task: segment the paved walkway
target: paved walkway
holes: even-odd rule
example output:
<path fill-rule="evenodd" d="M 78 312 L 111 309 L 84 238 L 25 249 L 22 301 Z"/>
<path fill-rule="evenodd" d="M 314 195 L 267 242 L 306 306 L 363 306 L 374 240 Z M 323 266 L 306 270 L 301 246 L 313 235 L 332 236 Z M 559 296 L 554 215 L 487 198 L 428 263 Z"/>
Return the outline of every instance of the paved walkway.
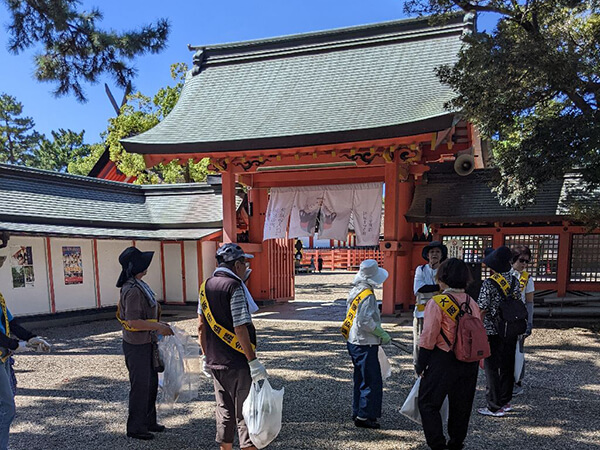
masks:
<path fill-rule="evenodd" d="M 384 390 L 384 414 L 381 431 L 357 429 L 351 422 L 351 365 L 338 329 L 345 310 L 343 302 L 352 276 L 348 274 L 323 274 L 298 277 L 297 301 L 262 309 L 255 320 L 259 334 L 259 353 L 276 388 L 285 387 L 283 430 L 270 448 L 284 450 L 309 449 L 337 450 L 356 449 L 426 449 L 420 427 L 401 416 L 398 410 L 414 382 L 411 357 L 392 348 L 387 349 L 394 371 Z M 169 429 L 151 442 L 140 442 L 125 438 L 126 402 L 128 388 L 127 373 L 122 355 L 119 327 L 115 320 L 37 331 L 54 342 L 56 351 L 49 355 L 18 355 L 16 368 L 19 381 L 17 401 L 18 415 L 11 432 L 11 450 L 63 449 L 214 449 L 215 426 L 212 387 L 206 380 L 202 382 L 198 399 L 158 414 Z M 515 411 L 503 419 L 473 415 L 466 449 L 597 449 L 600 442 L 598 419 L 600 413 L 600 335 L 582 327 L 568 330 L 536 329 L 528 342 L 528 362 L 525 394 L 515 399 Z M 179 312 L 168 319 L 192 335 L 196 335 L 196 321 L 192 312 Z M 393 319 L 384 326 L 396 339 L 410 341 L 410 328 Z M 480 374 L 475 407 L 484 405 L 484 377 Z"/>

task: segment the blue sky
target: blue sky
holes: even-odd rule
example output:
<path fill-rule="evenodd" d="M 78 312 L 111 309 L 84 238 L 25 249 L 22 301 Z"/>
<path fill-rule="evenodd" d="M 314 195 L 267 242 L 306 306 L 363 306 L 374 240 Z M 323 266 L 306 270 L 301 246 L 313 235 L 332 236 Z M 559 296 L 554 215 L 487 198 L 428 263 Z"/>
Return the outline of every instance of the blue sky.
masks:
<path fill-rule="evenodd" d="M 138 27 L 161 18 L 167 18 L 172 26 L 167 48 L 157 55 L 148 55 L 137 58 L 134 64 L 139 73 L 134 82 L 136 89 L 147 95 L 153 95 L 159 88 L 172 83 L 170 76 L 170 64 L 184 62 L 191 66 L 192 52 L 188 51 L 187 44 L 206 45 L 263 38 L 358 25 L 404 18 L 402 0 L 274 0 L 171 0 L 101 0 L 91 1 L 85 0 L 82 7 L 98 6 L 105 16 L 99 26 L 121 31 Z M 97 84 L 84 86 L 89 101 L 84 104 L 77 102 L 72 96 L 56 98 L 52 95 L 54 84 L 37 82 L 33 77 L 34 70 L 33 57 L 35 50 L 30 50 L 15 56 L 7 52 L 7 35 L 4 29 L 0 36 L 0 65 L 3 69 L 0 84 L 0 91 L 16 97 L 24 106 L 24 114 L 33 118 L 38 131 L 49 135 L 51 130 L 62 128 L 78 131 L 85 130 L 85 140 L 90 143 L 100 141 L 99 133 L 106 128 L 107 122 L 115 113 L 104 91 L 104 82 L 108 83 L 118 102 L 122 99 L 123 92 L 108 78 Z M 6 27 L 6 13 L 0 5 L 1 24 Z"/>

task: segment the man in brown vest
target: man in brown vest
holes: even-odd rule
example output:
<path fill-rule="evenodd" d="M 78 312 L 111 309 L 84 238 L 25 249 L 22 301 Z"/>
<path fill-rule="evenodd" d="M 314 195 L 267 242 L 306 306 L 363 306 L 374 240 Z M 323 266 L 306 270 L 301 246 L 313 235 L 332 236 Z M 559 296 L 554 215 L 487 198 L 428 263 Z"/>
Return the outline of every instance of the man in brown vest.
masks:
<path fill-rule="evenodd" d="M 252 255 L 245 254 L 238 244 L 228 243 L 219 248 L 216 255 L 218 266 L 213 275 L 201 287 L 198 311 L 199 323 L 199 339 L 204 357 L 204 366 L 213 378 L 217 406 L 216 411 L 216 419 L 217 429 L 216 438 L 221 450 L 231 450 L 237 428 L 241 450 L 252 450 L 256 448 L 251 441 L 242 414 L 242 405 L 249 393 L 253 381 L 258 381 L 267 377 L 266 369 L 255 356 L 256 334 L 250 315 L 258 309 L 243 281 L 249 265 L 247 261 Z"/>

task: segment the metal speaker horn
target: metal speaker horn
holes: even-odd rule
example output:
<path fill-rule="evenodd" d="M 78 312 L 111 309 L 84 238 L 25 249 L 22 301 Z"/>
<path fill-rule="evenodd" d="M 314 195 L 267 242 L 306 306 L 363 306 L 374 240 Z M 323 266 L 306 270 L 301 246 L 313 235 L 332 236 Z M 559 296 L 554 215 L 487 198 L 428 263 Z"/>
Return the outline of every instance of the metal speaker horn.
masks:
<path fill-rule="evenodd" d="M 466 176 L 470 174 L 474 171 L 475 167 L 475 162 L 473 157 L 469 154 L 462 154 L 457 157 L 454 164 L 454 169 L 457 174 L 461 176 Z"/>

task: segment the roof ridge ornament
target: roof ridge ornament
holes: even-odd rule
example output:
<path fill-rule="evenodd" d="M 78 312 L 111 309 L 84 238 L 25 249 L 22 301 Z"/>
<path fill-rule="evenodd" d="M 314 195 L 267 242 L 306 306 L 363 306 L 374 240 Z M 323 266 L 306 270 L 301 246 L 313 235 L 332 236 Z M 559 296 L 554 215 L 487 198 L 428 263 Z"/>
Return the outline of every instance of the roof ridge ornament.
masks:
<path fill-rule="evenodd" d="M 193 63 L 192 76 L 197 76 L 195 75 L 201 74 L 200 73 L 202 69 L 202 65 L 205 59 L 205 49 L 203 48 L 199 48 L 195 53 L 192 59 Z M 189 44 L 187 48 L 190 48 Z"/>
<path fill-rule="evenodd" d="M 477 19 L 477 15 L 476 11 L 472 10 L 465 14 L 463 18 L 463 29 L 462 38 L 472 35 L 476 30 Z"/>

